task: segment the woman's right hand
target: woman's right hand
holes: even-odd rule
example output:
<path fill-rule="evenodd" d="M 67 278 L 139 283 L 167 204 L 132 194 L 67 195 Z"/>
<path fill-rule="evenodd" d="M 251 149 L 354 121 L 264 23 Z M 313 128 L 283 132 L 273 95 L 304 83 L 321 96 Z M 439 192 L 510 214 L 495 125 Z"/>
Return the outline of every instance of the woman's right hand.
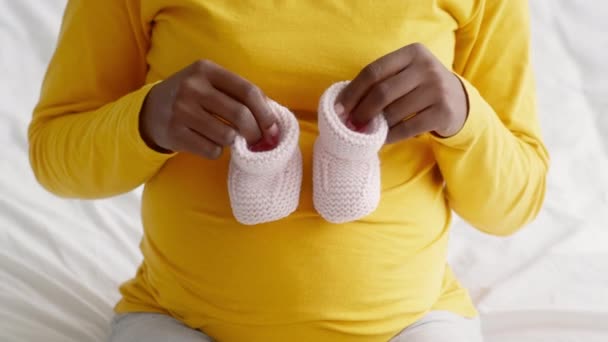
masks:
<path fill-rule="evenodd" d="M 190 152 L 208 159 L 216 159 L 220 157 L 224 147 L 232 144 L 237 133 L 243 136 L 250 145 L 262 141 L 270 141 L 276 138 L 278 130 L 264 94 L 256 85 L 208 60 L 200 60 L 188 66 L 152 88 L 144 102 L 140 116 L 140 134 L 149 146 L 162 152 Z"/>

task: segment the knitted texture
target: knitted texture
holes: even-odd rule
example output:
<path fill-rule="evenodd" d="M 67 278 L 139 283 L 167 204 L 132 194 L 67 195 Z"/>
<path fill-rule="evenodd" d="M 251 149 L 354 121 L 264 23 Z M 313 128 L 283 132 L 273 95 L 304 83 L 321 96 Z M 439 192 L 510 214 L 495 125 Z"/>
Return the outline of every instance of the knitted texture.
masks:
<path fill-rule="evenodd" d="M 380 162 L 377 154 L 385 142 L 388 130 L 388 126 L 383 115 L 379 115 L 366 125 L 362 132 L 354 131 L 346 126 L 347 118 L 338 116 L 334 109 L 336 97 L 349 82 L 341 82 L 333 85 L 322 95 L 319 106 L 318 116 L 319 136 L 315 142 L 313 160 L 313 200 L 316 211 L 326 220 L 333 223 L 343 223 L 356 220 L 368 215 L 377 208 L 380 198 L 381 185 L 380 178 Z"/>
<path fill-rule="evenodd" d="M 243 224 L 251 225 L 278 220 L 291 214 L 298 207 L 302 178 L 302 156 L 299 147 L 299 125 L 294 115 L 286 108 L 273 101 L 269 101 L 272 112 L 276 117 L 280 133 L 278 144 L 273 150 L 258 152 L 251 151 L 245 139 L 238 135 L 232 147 L 228 179 L 228 189 L 232 210 L 236 220 Z"/>

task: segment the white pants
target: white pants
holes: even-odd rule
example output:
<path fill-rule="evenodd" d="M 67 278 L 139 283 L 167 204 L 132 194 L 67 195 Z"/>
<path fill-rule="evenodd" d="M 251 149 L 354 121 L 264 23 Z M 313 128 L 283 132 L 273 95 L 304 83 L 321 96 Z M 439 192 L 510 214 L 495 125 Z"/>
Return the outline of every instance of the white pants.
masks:
<path fill-rule="evenodd" d="M 147 313 L 134 313 L 130 314 L 119 315 L 114 318 L 112 325 L 112 332 L 109 342 L 213 342 L 211 338 L 196 330 L 188 328 L 180 322 L 167 315 Z M 482 342 L 480 324 L 478 319 L 467 319 L 447 311 L 434 311 L 408 327 L 388 342 Z"/>

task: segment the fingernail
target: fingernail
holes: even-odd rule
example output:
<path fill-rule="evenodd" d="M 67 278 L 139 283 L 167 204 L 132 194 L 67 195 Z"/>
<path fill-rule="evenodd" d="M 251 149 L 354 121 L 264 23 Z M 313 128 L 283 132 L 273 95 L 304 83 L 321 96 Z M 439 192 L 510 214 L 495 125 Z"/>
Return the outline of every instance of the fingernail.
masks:
<path fill-rule="evenodd" d="M 357 129 L 357 126 L 353 123 L 350 117 L 346 119 L 346 121 L 345 125 L 350 129 L 354 131 L 358 130 Z"/>
<path fill-rule="evenodd" d="M 344 111 L 344 106 L 340 103 L 339 102 L 335 104 L 334 109 L 337 115 L 342 115 Z"/>
<path fill-rule="evenodd" d="M 277 124 L 275 123 L 274 123 L 266 130 L 267 136 L 268 137 L 273 138 L 277 137 L 279 133 L 279 129 Z"/>
<path fill-rule="evenodd" d="M 357 131 L 363 131 L 365 128 L 367 124 L 365 123 L 357 123 L 353 122 L 353 124 L 355 127 Z"/>
<path fill-rule="evenodd" d="M 361 133 L 365 131 L 367 127 L 367 124 L 365 123 L 357 123 L 352 120 L 352 117 L 349 117 L 346 122 L 346 126 L 350 129 L 357 132 Z"/>
<path fill-rule="evenodd" d="M 263 139 L 263 142 L 271 146 L 275 146 L 278 144 L 279 138 L 279 134 L 280 134 L 278 125 L 276 123 L 272 123 L 274 124 L 266 130 L 266 133 Z"/>

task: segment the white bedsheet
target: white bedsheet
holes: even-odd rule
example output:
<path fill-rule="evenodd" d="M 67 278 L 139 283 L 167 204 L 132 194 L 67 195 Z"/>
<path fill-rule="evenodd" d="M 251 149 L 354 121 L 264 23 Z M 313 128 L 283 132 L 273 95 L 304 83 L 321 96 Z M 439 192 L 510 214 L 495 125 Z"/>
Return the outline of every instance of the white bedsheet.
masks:
<path fill-rule="evenodd" d="M 485 335 L 488 342 L 548 342 L 565 341 L 606 342 L 608 337 L 608 68 L 604 65 L 608 60 L 608 2 L 596 0 L 536 0 L 531 2 L 535 61 L 540 109 L 545 138 L 553 158 L 545 208 L 535 222 L 515 236 L 505 239 L 485 236 L 458 221 L 453 232 L 450 260 L 464 284 L 468 286 L 482 314 Z M 138 191 L 112 199 L 94 202 L 58 199 L 45 192 L 35 181 L 27 161 L 26 129 L 46 65 L 53 49 L 65 0 L 0 0 L 0 205 L 0 341 L 100 342 L 105 340 L 113 305 L 118 298 L 117 285 L 132 276 L 141 257 L 137 248 L 141 233 L 138 215 Z"/>

